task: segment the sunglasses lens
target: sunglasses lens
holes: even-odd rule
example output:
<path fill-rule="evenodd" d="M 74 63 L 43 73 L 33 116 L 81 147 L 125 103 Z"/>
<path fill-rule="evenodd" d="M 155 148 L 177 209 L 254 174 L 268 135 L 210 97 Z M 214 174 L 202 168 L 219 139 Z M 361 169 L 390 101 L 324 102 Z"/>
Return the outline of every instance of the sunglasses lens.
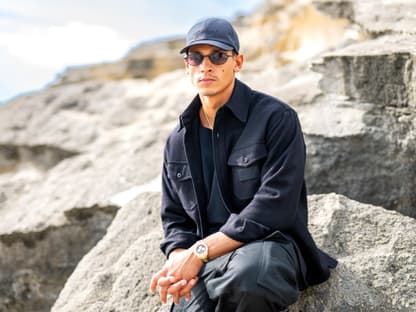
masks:
<path fill-rule="evenodd" d="M 189 53 L 187 57 L 187 62 L 192 66 L 199 66 L 202 62 L 203 60 L 203 56 L 199 53 Z"/>
<path fill-rule="evenodd" d="M 215 65 L 221 65 L 225 63 L 230 56 L 223 52 L 219 51 L 216 51 L 207 56 L 210 60 L 211 63 Z M 202 63 L 205 56 L 197 52 L 190 52 L 186 57 L 186 59 L 189 65 L 194 66 L 198 66 Z"/>
<path fill-rule="evenodd" d="M 219 51 L 216 51 L 209 55 L 209 58 L 212 63 L 216 65 L 220 65 L 224 64 L 227 60 L 228 58 L 227 54 L 224 53 Z"/>

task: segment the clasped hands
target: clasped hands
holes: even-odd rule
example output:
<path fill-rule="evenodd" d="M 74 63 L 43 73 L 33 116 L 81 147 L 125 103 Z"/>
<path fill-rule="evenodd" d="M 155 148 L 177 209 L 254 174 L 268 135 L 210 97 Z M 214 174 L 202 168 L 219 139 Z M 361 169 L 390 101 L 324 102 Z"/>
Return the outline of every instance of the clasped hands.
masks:
<path fill-rule="evenodd" d="M 179 299 L 183 296 L 186 300 L 190 300 L 192 288 L 195 286 L 198 280 L 198 274 L 203 265 L 203 262 L 195 256 L 191 249 L 177 249 L 171 253 L 169 257 L 162 269 L 153 275 L 150 284 L 150 291 L 155 292 L 158 286 L 160 299 L 164 305 L 167 301 L 167 296 L 171 295 L 175 304 L 179 304 Z"/>

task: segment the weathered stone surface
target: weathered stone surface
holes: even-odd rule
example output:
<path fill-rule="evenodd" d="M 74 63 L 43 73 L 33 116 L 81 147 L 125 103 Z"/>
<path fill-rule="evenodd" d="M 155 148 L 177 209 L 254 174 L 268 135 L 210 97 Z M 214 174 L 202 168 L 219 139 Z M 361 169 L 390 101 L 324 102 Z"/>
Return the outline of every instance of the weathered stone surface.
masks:
<path fill-rule="evenodd" d="M 310 107 L 305 111 L 300 111 L 301 116 L 308 115 L 305 119 L 305 137 L 308 148 L 308 155 L 306 173 L 310 193 L 324 193 L 333 191 L 341 194 L 345 194 L 359 201 L 377 204 L 390 209 L 394 209 L 410 216 L 416 216 L 415 206 L 416 199 L 414 194 L 416 169 L 415 148 L 415 127 L 414 114 L 401 114 L 395 111 L 385 111 L 370 104 L 358 105 L 347 101 L 344 107 L 337 107 L 336 101 L 317 104 L 317 108 Z M 317 117 L 320 110 L 321 116 Z M 317 119 L 313 119 L 314 114 Z"/>
<path fill-rule="evenodd" d="M 137 191 L 137 187 L 159 176 L 164 144 L 167 134 L 176 124 L 178 111 L 182 109 L 191 90 L 184 89 L 186 78 L 178 79 L 180 72 L 168 74 L 151 83 L 144 81 L 125 81 L 105 84 L 97 82 L 63 86 L 49 89 L 43 93 L 28 95 L 0 108 L 2 134 L 0 138 L 0 182 L 1 190 L 0 213 L 0 303 L 0 311 L 47 311 L 55 300 L 66 279 L 83 255 L 101 239 L 119 207 Z M 176 93 L 162 92 L 165 83 L 176 86 Z M 119 193 L 130 189 L 129 194 Z M 57 125 L 61 127 L 62 131 L 57 131 Z M 91 137 L 89 129 L 95 134 Z"/>
<path fill-rule="evenodd" d="M 67 127 L 93 128 L 97 135 L 87 146 L 78 145 L 78 155 L 67 158 L 52 167 L 42 176 L 43 181 L 13 203 L 13 212 L 8 213 L 10 205 L 6 202 L 0 211 L 0 215 L 7 221 L 0 224 L 0 232 L 6 233 L 35 228 L 41 230 L 47 225 L 57 226 L 65 223 L 65 219 L 61 212 L 78 207 L 90 207 L 104 202 L 113 194 L 134 185 L 139 185 L 157 176 L 159 172 L 155 170 L 155 166 L 160 166 L 163 146 L 167 134 L 176 123 L 177 110 L 184 106 L 183 97 L 186 92 L 180 92 L 181 81 L 172 83 L 177 84 L 179 92 L 172 96 L 167 92 L 160 92 L 152 97 L 148 93 L 146 98 L 138 94 L 159 89 L 163 79 L 152 85 L 148 84 L 132 83 L 129 87 L 134 87 L 136 94 L 129 96 L 127 87 L 123 96 L 114 92 L 110 97 L 111 84 L 94 93 L 93 99 L 84 102 L 84 106 L 96 111 L 91 118 L 85 118 L 85 111 L 76 106 L 68 110 L 72 122 L 63 119 L 61 124 L 67 123 Z M 36 119 L 47 121 L 43 125 L 44 133 L 40 132 L 35 140 L 32 135 L 32 130 L 40 122 L 28 123 L 22 131 L 8 132 L 9 128 L 4 130 L 3 146 L 26 146 L 32 139 L 42 143 L 46 141 L 52 147 L 58 147 L 64 150 L 72 150 L 66 146 L 75 145 L 82 132 L 64 134 L 68 139 L 61 143 L 62 137 L 59 132 L 52 135 L 54 127 L 59 116 L 51 116 L 47 108 Z M 16 173 L 26 168 L 23 163 L 34 163 L 33 157 L 29 160 L 21 160 L 22 165 L 16 168 Z M 67 99 L 63 95 L 60 100 L 56 99 L 55 105 L 59 107 Z M 14 109 L 9 110 L 3 106 L 3 117 L 13 113 Z M 8 133 L 15 134 L 19 139 L 13 141 L 13 136 L 7 137 Z M 177 74 L 170 74 L 166 79 L 176 79 Z M 106 99 L 99 100 L 105 93 Z M 60 93 L 55 88 L 52 92 Z M 126 87 L 117 85 L 120 89 Z M 28 106 L 33 102 L 27 101 Z M 162 102 L 164 106 L 158 107 Z"/>
<path fill-rule="evenodd" d="M 322 248 L 338 258 L 340 264 L 333 272 L 329 282 L 313 287 L 302 293 L 299 301 L 288 310 L 308 312 L 323 311 L 386 311 L 416 311 L 416 301 L 414 297 L 414 286 L 416 282 L 416 221 L 379 207 L 358 203 L 340 195 L 331 194 L 310 196 L 310 229 L 317 242 Z M 163 261 L 158 249 L 158 244 L 161 238 L 159 218 L 159 193 L 141 195 L 120 209 L 106 236 L 89 254 L 85 256 L 69 280 L 52 309 L 53 312 L 76 311 L 149 311 L 168 310 L 159 303 L 156 295 L 151 295 L 147 289 L 151 274 L 160 268 Z"/>
<path fill-rule="evenodd" d="M 117 214 L 106 235 L 95 248 L 84 257 L 76 270 L 68 280 L 58 299 L 54 305 L 51 311 L 83 311 L 87 312 L 132 311 L 143 312 L 157 311 L 161 306 L 157 297 L 150 294 L 148 290 L 151 273 L 157 271 L 163 264 L 163 257 L 158 247 L 162 237 L 159 213 L 160 193 L 143 193 L 120 209 Z M 79 287 L 80 283 L 84 287 Z"/>
<path fill-rule="evenodd" d="M 394 35 L 381 37 L 377 39 L 351 45 L 345 48 L 324 55 L 321 62 L 315 62 L 313 66 L 314 70 L 323 74 L 320 84 L 321 89 L 327 93 L 333 93 L 347 96 L 352 100 L 375 103 L 385 106 L 402 107 L 412 106 L 416 108 L 416 37 L 408 35 Z"/>
<path fill-rule="evenodd" d="M 313 104 L 299 110 L 309 151 L 308 156 L 307 172 L 309 191 L 313 193 L 337 192 L 363 202 L 371 203 L 399 211 L 408 216 L 416 217 L 416 198 L 414 191 L 416 184 L 416 121 L 416 89 L 415 80 L 416 68 L 414 64 L 416 53 L 416 42 L 414 36 L 405 35 L 384 37 L 350 46 L 324 55 L 321 60 L 314 62 L 313 69 L 323 74 L 319 84 L 325 94 L 317 97 Z"/>
<path fill-rule="evenodd" d="M 264 57 L 250 63 L 240 75 L 249 85 L 274 95 L 295 107 L 299 115 L 306 139 L 308 155 L 306 171 L 309 192 L 314 194 L 333 192 L 339 193 L 363 202 L 370 203 L 399 211 L 408 216 L 416 216 L 416 197 L 413 191 L 416 183 L 416 126 L 414 91 L 414 59 L 413 37 L 406 42 L 406 36 L 391 36 L 361 43 L 323 55 L 321 60 L 314 60 L 313 69 L 322 74 L 310 72 L 306 65 L 292 64 L 281 68 L 277 71 L 266 67 L 273 62 L 268 58 Z M 273 80 L 272 84 L 265 83 Z"/>
<path fill-rule="evenodd" d="M 106 207 L 86 208 L 82 211 L 72 211 L 67 213 L 68 222 L 64 227 L 49 227 L 43 231 L 4 233 L 0 235 L 0 312 L 43 311 L 48 311 L 66 280 L 78 263 L 81 257 L 101 239 L 112 220 L 115 213 L 115 207 L 108 206 Z"/>
<path fill-rule="evenodd" d="M 298 110 L 302 107 L 311 103 L 322 93 L 318 85 L 321 75 L 315 72 L 310 71 L 306 63 L 298 63 L 288 64 L 282 67 L 277 70 L 275 66 L 276 60 L 271 56 L 264 56 L 256 60 L 245 64 L 244 69 L 239 75 L 240 78 L 254 89 L 271 94 L 294 107 Z"/>
<path fill-rule="evenodd" d="M 271 55 L 274 57 L 279 65 L 295 62 L 305 61 L 330 48 L 342 45 L 352 40 L 356 40 L 360 35 L 356 30 L 350 28 L 348 20 L 339 18 L 335 19 L 327 16 L 318 11 L 311 5 L 309 0 L 283 1 L 266 1 L 256 9 L 257 10 L 248 16 L 240 17 L 235 23 L 241 39 L 242 51 L 250 61 L 262 56 Z"/>
<path fill-rule="evenodd" d="M 354 1 L 350 0 L 312 0 L 312 2 L 317 9 L 328 14 L 329 15 L 337 18 L 341 17 L 342 18 L 346 18 L 353 21 L 355 16 L 354 7 Z"/>
<path fill-rule="evenodd" d="M 303 293 L 299 302 L 290 309 L 290 311 L 381 311 L 416 311 L 416 301 L 414 295 L 416 280 L 416 244 L 415 240 L 416 226 L 416 221 L 411 218 L 404 217 L 396 212 L 387 211 L 380 207 L 362 204 L 339 195 L 330 194 L 309 196 L 310 210 L 310 229 L 318 245 L 339 259 L 339 265 L 332 275 L 329 282 L 309 289 Z"/>
<path fill-rule="evenodd" d="M 361 26 L 375 36 L 391 33 L 405 33 L 416 34 L 416 3 L 411 0 L 368 0 L 364 1 L 356 0 L 313 0 L 314 5 L 320 10 L 324 11 L 334 17 L 340 17 L 347 18 Z"/>

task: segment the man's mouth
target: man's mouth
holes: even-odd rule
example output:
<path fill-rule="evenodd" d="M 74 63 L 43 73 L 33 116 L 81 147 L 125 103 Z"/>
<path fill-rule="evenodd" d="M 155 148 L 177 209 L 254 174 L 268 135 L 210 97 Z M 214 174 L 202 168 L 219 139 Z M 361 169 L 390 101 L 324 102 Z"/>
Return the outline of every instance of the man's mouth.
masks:
<path fill-rule="evenodd" d="M 199 78 L 198 81 L 199 82 L 205 83 L 207 82 L 211 82 L 215 81 L 215 79 L 211 77 L 201 77 L 203 78 Z"/>

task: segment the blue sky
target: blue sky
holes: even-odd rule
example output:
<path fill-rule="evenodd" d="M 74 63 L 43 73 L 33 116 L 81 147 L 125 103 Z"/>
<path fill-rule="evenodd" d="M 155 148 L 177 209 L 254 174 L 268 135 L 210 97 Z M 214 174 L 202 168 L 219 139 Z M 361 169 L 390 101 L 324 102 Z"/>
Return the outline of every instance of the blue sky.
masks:
<path fill-rule="evenodd" d="M 132 47 L 143 41 L 156 38 L 183 35 L 192 24 L 203 17 L 212 16 L 219 16 L 231 19 L 238 13 L 249 13 L 264 0 L 216 0 L 212 1 L 180 0 L 171 1 L 167 0 L 88 0 L 0 0 L 0 103 L 23 92 L 35 90 L 43 87 L 68 66 L 95 63 L 120 59 Z"/>

